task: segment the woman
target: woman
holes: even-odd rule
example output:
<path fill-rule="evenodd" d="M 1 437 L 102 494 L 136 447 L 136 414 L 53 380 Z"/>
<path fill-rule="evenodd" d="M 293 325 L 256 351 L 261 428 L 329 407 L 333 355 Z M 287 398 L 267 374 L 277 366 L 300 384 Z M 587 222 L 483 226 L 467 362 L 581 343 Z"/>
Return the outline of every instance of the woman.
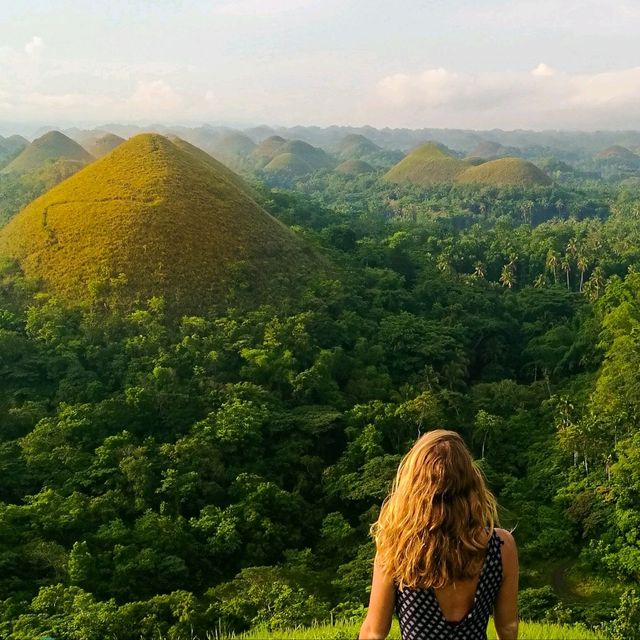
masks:
<path fill-rule="evenodd" d="M 484 478 L 460 436 L 453 431 L 435 430 L 421 436 L 400 463 L 390 494 L 383 503 L 378 521 L 371 528 L 377 547 L 368 613 L 359 633 L 359 640 L 374 640 L 387 638 L 394 609 L 398 617 L 403 640 L 485 640 L 489 616 L 492 612 L 499 640 L 516 640 L 518 633 L 517 601 L 518 579 L 518 558 L 514 539 L 507 530 L 494 528 L 497 523 L 497 502 L 487 487 Z"/>

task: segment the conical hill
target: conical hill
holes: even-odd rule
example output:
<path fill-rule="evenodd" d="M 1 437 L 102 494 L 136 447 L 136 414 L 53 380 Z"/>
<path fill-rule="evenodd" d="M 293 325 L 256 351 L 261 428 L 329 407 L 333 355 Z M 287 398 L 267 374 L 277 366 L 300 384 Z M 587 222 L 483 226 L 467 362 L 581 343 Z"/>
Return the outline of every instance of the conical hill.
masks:
<path fill-rule="evenodd" d="M 41 278 L 45 287 L 69 301 L 88 301 L 89 283 L 104 283 L 123 274 L 115 296 L 124 305 L 156 295 L 163 295 L 169 308 L 181 313 L 198 312 L 226 299 L 231 289 L 258 303 L 278 296 L 279 290 L 293 292 L 309 271 L 320 263 L 299 237 L 261 208 L 249 195 L 249 189 L 239 189 L 240 178 L 231 179 L 229 170 L 219 171 L 219 163 L 187 143 L 177 144 L 158 134 L 140 134 L 123 143 L 106 156 L 88 166 L 28 205 L 0 233 L 0 254 L 16 258 L 27 275 Z"/>
<path fill-rule="evenodd" d="M 455 182 L 456 178 L 471 165 L 453 156 L 440 146 L 434 143 L 426 143 L 415 149 L 393 167 L 385 174 L 384 179 L 390 182 L 399 183 L 409 183 L 426 186 L 434 184 Z"/>
<path fill-rule="evenodd" d="M 2 173 L 12 173 L 21 174 L 40 169 L 48 162 L 61 160 L 78 162 L 84 165 L 92 162 L 94 158 L 79 144 L 59 131 L 50 131 L 35 140 L 29 145 L 10 163 L 2 169 Z"/>
<path fill-rule="evenodd" d="M 480 184 L 502 186 L 510 185 L 517 186 L 550 185 L 552 181 L 546 173 L 532 163 L 520 158 L 509 157 L 493 160 L 470 168 L 457 177 L 457 182 L 468 184 Z"/>

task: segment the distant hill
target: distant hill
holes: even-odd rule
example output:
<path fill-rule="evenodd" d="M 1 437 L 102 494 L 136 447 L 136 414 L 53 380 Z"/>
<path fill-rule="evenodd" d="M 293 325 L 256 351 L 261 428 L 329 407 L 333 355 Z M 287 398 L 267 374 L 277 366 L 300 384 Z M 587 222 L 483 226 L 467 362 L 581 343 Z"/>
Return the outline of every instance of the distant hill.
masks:
<path fill-rule="evenodd" d="M 599 169 L 604 169 L 605 174 L 610 176 L 612 171 L 614 173 L 622 171 L 623 173 L 634 172 L 640 169 L 640 156 L 634 153 L 629 149 L 621 145 L 613 145 L 595 154 L 594 158 Z"/>
<path fill-rule="evenodd" d="M 457 176 L 456 182 L 467 184 L 481 184 L 501 186 L 511 185 L 520 186 L 547 185 L 552 183 L 550 177 L 532 163 L 519 158 L 500 158 L 469 168 Z"/>
<path fill-rule="evenodd" d="M 618 145 L 613 145 L 595 154 L 595 158 L 601 160 L 621 160 L 627 162 L 633 162 L 640 161 L 640 157 L 624 146 Z"/>
<path fill-rule="evenodd" d="M 169 308 L 179 313 L 201 312 L 213 303 L 223 301 L 231 290 L 255 304 L 295 290 L 306 274 L 317 268 L 320 261 L 297 235 L 262 209 L 249 195 L 238 176 L 231 180 L 229 169 L 219 170 L 219 163 L 188 143 L 175 143 L 158 134 L 140 134 L 127 141 L 32 202 L 0 230 L 0 254 L 16 258 L 27 275 L 41 278 L 45 287 L 71 302 L 88 301 L 87 282 L 105 283 L 123 273 L 125 279 L 115 290 L 115 296 L 124 306 L 153 295 L 163 295 Z"/>
<path fill-rule="evenodd" d="M 374 168 L 368 163 L 362 160 L 354 159 L 346 160 L 336 167 L 335 172 L 338 173 L 351 176 L 357 176 L 373 172 Z"/>
<path fill-rule="evenodd" d="M 466 160 L 455 158 L 449 150 L 433 143 L 427 143 L 414 150 L 383 176 L 387 181 L 399 183 L 409 183 L 426 186 L 435 184 L 450 183 L 503 185 L 516 185 L 551 184 L 551 179 L 543 171 L 530 162 L 517 158 L 502 158 L 485 162 L 474 158 Z"/>
<path fill-rule="evenodd" d="M 519 156 L 520 154 L 517 148 L 505 146 L 497 142 L 485 140 L 480 140 L 473 149 L 469 152 L 469 156 L 474 157 L 478 157 L 488 159 L 511 156 Z"/>
<path fill-rule="evenodd" d="M 278 153 L 293 154 L 308 163 L 314 169 L 329 168 L 335 166 L 335 161 L 321 149 L 301 140 L 292 140 L 287 142 L 279 148 Z"/>
<path fill-rule="evenodd" d="M 331 148 L 332 153 L 340 160 L 362 160 L 373 166 L 380 167 L 388 167 L 400 161 L 404 156 L 403 152 L 384 149 L 366 137 L 360 134 L 349 134 L 340 140 L 338 144 Z"/>
<path fill-rule="evenodd" d="M 23 150 L 29 145 L 28 140 L 18 135 L 13 135 L 6 138 L 0 136 L 0 167 L 8 163 L 12 160 Z"/>
<path fill-rule="evenodd" d="M 264 171 L 269 174 L 286 174 L 287 177 L 298 177 L 313 172 L 314 168 L 301 157 L 293 153 L 281 153 L 274 158 L 264 167 Z"/>
<path fill-rule="evenodd" d="M 259 143 L 252 151 L 251 156 L 258 167 L 263 167 L 273 160 L 280 151 L 281 147 L 286 143 L 286 140 L 280 136 L 274 135 L 275 136 L 270 136 Z"/>
<path fill-rule="evenodd" d="M 451 152 L 442 146 L 432 142 L 421 145 L 412 151 L 384 175 L 384 179 L 390 182 L 401 183 L 411 183 L 424 186 L 434 184 L 455 182 L 458 176 L 472 165 L 453 156 Z"/>
<path fill-rule="evenodd" d="M 78 162 L 84 165 L 91 162 L 95 159 L 81 146 L 70 138 L 59 131 L 51 131 L 31 142 L 18 156 L 2 169 L 2 173 L 10 173 L 21 174 L 40 169 L 48 162 L 61 160 Z"/>
<path fill-rule="evenodd" d="M 332 149 L 333 153 L 339 158 L 344 160 L 353 159 L 360 159 L 364 156 L 379 152 L 383 149 L 362 134 L 348 134 Z"/>
<path fill-rule="evenodd" d="M 254 142 L 258 143 L 267 138 L 276 134 L 275 130 L 271 127 L 264 125 L 254 127 L 250 128 L 244 130 L 244 133 L 251 138 Z"/>
<path fill-rule="evenodd" d="M 231 168 L 242 168 L 246 163 L 247 159 L 256 146 L 252 139 L 245 134 L 237 131 L 231 131 L 224 134 L 217 140 L 209 145 L 205 150 L 212 156 Z"/>
<path fill-rule="evenodd" d="M 302 176 L 323 168 L 331 168 L 335 167 L 335 161 L 323 150 L 300 140 L 286 140 L 278 136 L 271 136 L 264 140 L 253 149 L 251 157 L 257 169 L 262 169 L 268 174 L 289 178 Z"/>
<path fill-rule="evenodd" d="M 95 158 L 101 158 L 126 140 L 125 139 L 112 133 L 97 132 L 95 134 L 87 136 L 81 140 L 79 140 L 80 144 Z"/>

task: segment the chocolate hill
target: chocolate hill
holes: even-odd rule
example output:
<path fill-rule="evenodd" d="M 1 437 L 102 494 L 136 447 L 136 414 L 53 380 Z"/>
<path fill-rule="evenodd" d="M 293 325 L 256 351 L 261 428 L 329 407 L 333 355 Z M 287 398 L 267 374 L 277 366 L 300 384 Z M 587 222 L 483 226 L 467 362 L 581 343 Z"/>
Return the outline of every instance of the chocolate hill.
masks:
<path fill-rule="evenodd" d="M 456 183 L 505 186 L 509 185 L 518 186 L 545 185 L 551 184 L 551 179 L 540 169 L 532 163 L 519 158 L 509 157 L 483 162 L 474 159 L 462 160 L 455 157 L 445 149 L 433 143 L 428 143 L 417 148 L 386 173 L 384 177 L 387 181 L 398 183 L 409 183 L 423 186 L 446 183 Z"/>
<path fill-rule="evenodd" d="M 16 258 L 27 276 L 39 277 L 47 289 L 72 302 L 89 301 L 89 285 L 121 276 L 117 299 L 126 306 L 154 295 L 163 295 L 169 308 L 181 313 L 199 312 L 224 299 L 231 289 L 245 291 L 253 304 L 279 297 L 281 291 L 292 292 L 310 270 L 319 266 L 319 260 L 291 230 L 270 215 L 251 198 L 250 191 L 238 176 L 200 150 L 183 141 L 174 142 L 158 134 L 141 134 L 121 144 L 114 151 L 67 179 L 27 206 L 0 233 L 0 254 Z"/>
<path fill-rule="evenodd" d="M 22 174 L 41 169 L 47 163 L 54 161 L 70 161 L 77 162 L 81 167 L 95 160 L 81 145 L 59 131 L 50 131 L 35 140 L 30 144 L 2 170 L 2 173 Z"/>
<path fill-rule="evenodd" d="M 445 148 L 435 143 L 426 143 L 416 148 L 386 173 L 384 177 L 387 181 L 398 183 L 411 183 L 425 186 L 434 184 L 455 182 L 455 178 L 472 165 L 455 157 Z"/>
<path fill-rule="evenodd" d="M 520 158 L 508 157 L 486 162 L 468 169 L 457 177 L 457 182 L 467 184 L 477 184 L 501 186 L 511 185 L 517 186 L 549 185 L 553 182 L 546 173 L 532 163 Z"/>

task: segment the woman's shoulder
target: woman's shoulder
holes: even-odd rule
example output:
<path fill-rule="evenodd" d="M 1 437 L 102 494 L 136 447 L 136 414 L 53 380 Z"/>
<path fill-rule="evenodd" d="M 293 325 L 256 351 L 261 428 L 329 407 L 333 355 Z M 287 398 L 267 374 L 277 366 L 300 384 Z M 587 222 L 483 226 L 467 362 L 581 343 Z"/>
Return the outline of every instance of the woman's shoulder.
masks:
<path fill-rule="evenodd" d="M 518 554 L 515 540 L 511 532 L 507 530 L 499 528 L 495 528 L 494 531 L 500 541 L 502 565 L 504 574 L 518 574 Z"/>
<path fill-rule="evenodd" d="M 515 549 L 516 545 L 515 540 L 511 532 L 505 529 L 499 528 L 495 528 L 494 531 L 501 543 L 505 548 L 511 548 Z"/>

